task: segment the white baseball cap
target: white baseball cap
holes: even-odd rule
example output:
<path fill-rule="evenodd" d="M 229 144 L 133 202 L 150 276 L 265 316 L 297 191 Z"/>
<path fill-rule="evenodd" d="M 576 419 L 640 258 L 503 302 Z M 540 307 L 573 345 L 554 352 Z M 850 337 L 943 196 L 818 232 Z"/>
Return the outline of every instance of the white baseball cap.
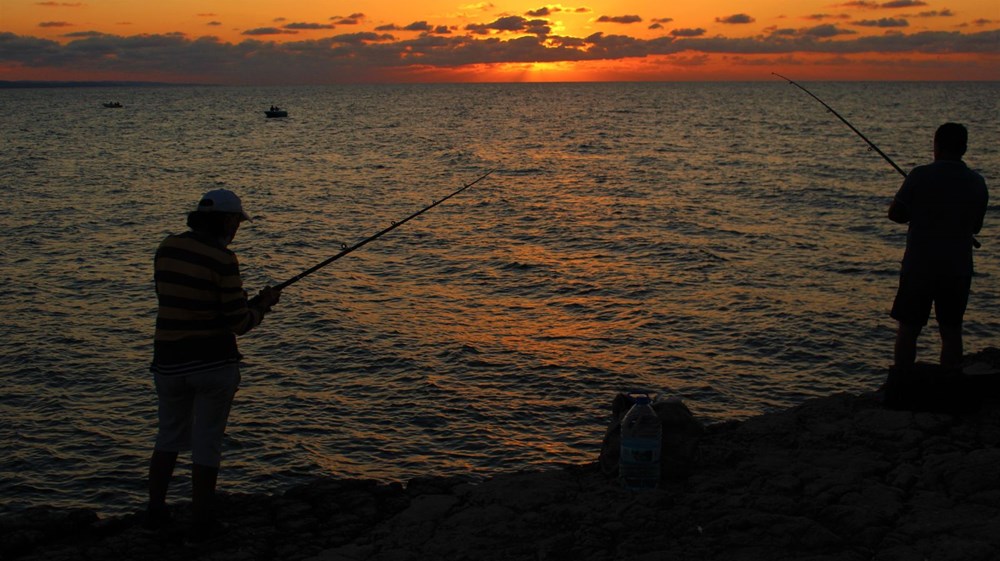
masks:
<path fill-rule="evenodd" d="M 200 200 L 196 209 L 197 212 L 219 212 L 240 214 L 243 220 L 251 220 L 250 216 L 244 211 L 240 198 L 234 192 L 224 189 L 217 189 L 205 193 Z"/>

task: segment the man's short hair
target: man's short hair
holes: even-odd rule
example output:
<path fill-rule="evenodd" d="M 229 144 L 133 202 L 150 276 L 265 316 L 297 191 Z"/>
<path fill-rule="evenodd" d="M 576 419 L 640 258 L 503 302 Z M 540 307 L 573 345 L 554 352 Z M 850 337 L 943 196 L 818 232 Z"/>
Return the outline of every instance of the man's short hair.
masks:
<path fill-rule="evenodd" d="M 938 127 L 934 137 L 934 143 L 940 152 L 950 155 L 955 155 L 960 157 L 965 154 L 967 147 L 968 133 L 966 128 L 962 124 L 948 122 Z"/>
<path fill-rule="evenodd" d="M 190 211 L 187 216 L 187 225 L 191 230 L 204 233 L 213 236 L 223 236 L 226 232 L 226 226 L 225 221 L 230 216 L 239 216 L 235 213 L 213 212 L 208 212 Z"/>

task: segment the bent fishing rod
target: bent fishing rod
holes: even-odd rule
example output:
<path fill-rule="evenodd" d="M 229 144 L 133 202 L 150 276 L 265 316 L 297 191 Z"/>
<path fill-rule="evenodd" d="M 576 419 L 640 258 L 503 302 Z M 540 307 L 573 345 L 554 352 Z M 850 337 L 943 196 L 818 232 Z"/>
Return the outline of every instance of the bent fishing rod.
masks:
<path fill-rule="evenodd" d="M 788 78 L 779 74 L 772 72 L 772 74 L 787 81 L 803 91 L 821 104 L 829 111 L 839 119 L 868 144 L 871 150 L 874 150 L 905 178 L 908 174 L 863 134 L 848 121 L 827 104 L 803 86 Z"/>
<path fill-rule="evenodd" d="M 400 221 L 392 222 L 390 226 L 349 247 L 343 246 L 342 251 L 310 268 L 275 286 L 274 289 L 281 290 L 324 267 L 388 233 L 409 221 L 468 189 L 490 175 L 494 170 L 489 170 L 484 174 L 468 184 L 412 214 Z"/>
<path fill-rule="evenodd" d="M 876 152 L 897 171 L 906 179 L 907 173 L 873 143 L 847 120 L 826 103 L 803 86 L 792 80 L 778 73 L 772 72 L 772 74 L 787 81 L 791 84 L 800 89 L 825 107 L 830 112 L 846 125 L 863 140 L 867 143 L 871 150 Z M 973 237 L 972 241 L 973 247 L 980 248 L 982 244 Z"/>

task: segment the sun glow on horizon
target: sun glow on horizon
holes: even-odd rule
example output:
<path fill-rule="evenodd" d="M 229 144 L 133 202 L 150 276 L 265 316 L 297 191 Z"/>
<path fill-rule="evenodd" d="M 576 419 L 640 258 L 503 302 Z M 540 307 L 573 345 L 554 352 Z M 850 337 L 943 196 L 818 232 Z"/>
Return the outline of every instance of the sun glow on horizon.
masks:
<path fill-rule="evenodd" d="M 531 62 L 527 63 L 503 63 L 495 65 L 489 72 L 494 81 L 532 83 L 545 82 L 563 82 L 588 81 L 586 77 L 581 77 L 580 69 L 571 62 Z"/>

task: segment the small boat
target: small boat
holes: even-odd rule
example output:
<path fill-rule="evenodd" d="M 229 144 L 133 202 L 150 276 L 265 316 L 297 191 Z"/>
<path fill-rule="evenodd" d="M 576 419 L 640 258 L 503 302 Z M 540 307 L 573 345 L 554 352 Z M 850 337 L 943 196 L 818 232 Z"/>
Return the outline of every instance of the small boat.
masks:
<path fill-rule="evenodd" d="M 271 108 L 265 111 L 267 118 L 280 118 L 287 117 L 288 115 L 287 111 L 282 109 L 277 106 L 271 106 Z"/>
<path fill-rule="evenodd" d="M 117 102 L 105 102 L 104 101 L 103 106 L 107 108 L 122 108 L 123 106 L 121 103 L 116 101 Z"/>

